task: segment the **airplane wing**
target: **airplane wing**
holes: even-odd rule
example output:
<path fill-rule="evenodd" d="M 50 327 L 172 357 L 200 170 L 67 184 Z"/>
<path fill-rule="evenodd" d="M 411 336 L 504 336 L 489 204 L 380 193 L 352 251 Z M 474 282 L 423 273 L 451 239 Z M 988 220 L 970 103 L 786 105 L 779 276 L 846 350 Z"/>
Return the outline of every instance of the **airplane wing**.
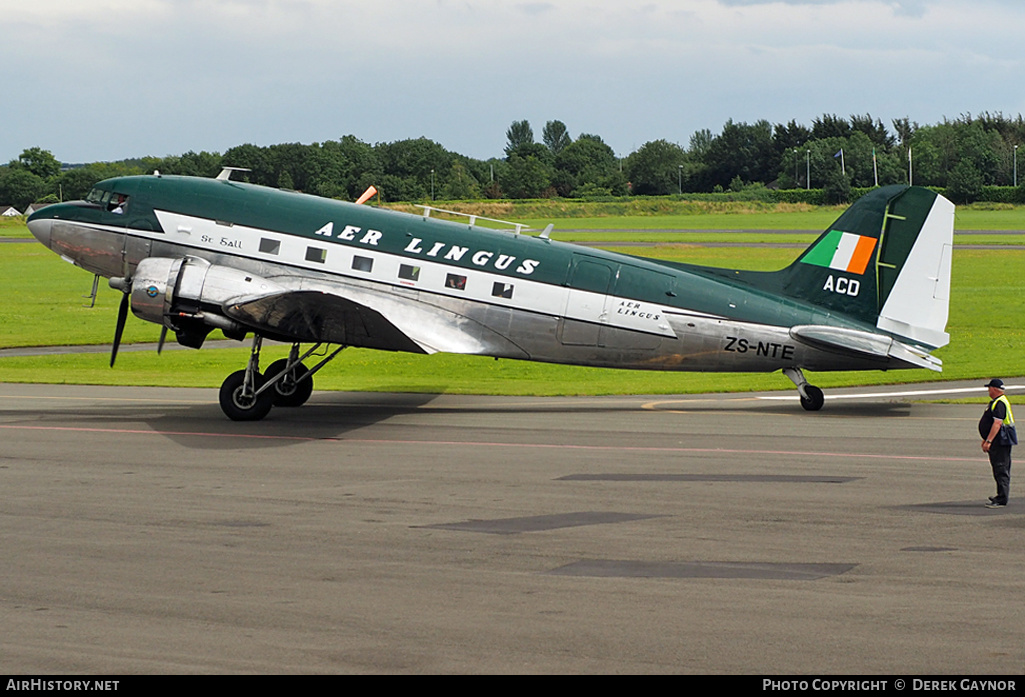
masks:
<path fill-rule="evenodd" d="M 898 341 L 889 336 L 857 330 L 823 325 L 798 325 L 790 329 L 790 336 L 797 341 L 816 348 L 859 357 L 877 358 L 882 360 L 893 359 L 907 364 L 911 367 L 919 367 L 937 371 L 942 371 L 942 362 L 929 353 Z"/>
<path fill-rule="evenodd" d="M 270 329 L 277 333 L 302 342 L 321 342 L 418 353 L 428 353 L 380 313 L 370 308 L 337 295 L 318 291 L 287 291 L 251 298 L 246 298 L 225 303 L 223 309 L 230 318 L 253 328 Z"/>
<path fill-rule="evenodd" d="M 420 302 L 406 302 L 393 296 L 356 289 L 347 289 L 344 296 L 336 289 L 278 291 L 258 296 L 235 298 L 224 303 L 221 307 L 227 316 L 258 331 L 279 334 L 295 341 L 317 342 L 428 354 L 442 352 L 527 358 L 528 354 L 505 337 L 477 321 L 443 308 Z"/>

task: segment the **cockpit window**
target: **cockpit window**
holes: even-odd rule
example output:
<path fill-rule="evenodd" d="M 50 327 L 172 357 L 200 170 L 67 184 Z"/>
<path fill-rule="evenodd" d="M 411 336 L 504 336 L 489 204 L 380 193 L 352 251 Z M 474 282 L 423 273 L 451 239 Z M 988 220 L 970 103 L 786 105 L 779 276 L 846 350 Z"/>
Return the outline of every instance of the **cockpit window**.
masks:
<path fill-rule="evenodd" d="M 100 206 L 109 212 L 117 214 L 123 214 L 126 212 L 129 198 L 127 195 L 109 191 L 105 191 L 98 188 L 93 188 L 86 197 L 86 201 Z"/>
<path fill-rule="evenodd" d="M 128 204 L 128 196 L 121 194 L 113 193 L 106 205 L 108 211 L 117 214 L 123 214 L 126 212 Z"/>

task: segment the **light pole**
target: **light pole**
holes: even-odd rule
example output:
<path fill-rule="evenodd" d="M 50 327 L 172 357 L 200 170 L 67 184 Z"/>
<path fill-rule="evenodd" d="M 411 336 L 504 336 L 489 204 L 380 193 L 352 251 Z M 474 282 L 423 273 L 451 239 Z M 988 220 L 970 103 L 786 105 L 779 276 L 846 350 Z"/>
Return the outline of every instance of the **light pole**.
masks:
<path fill-rule="evenodd" d="M 435 199 L 435 171 L 432 167 L 431 172 L 431 200 L 434 201 Z"/>
<path fill-rule="evenodd" d="M 679 193 L 682 197 L 682 164 L 678 166 L 678 183 Z"/>
<path fill-rule="evenodd" d="M 806 152 L 806 190 L 810 190 L 810 148 Z"/>
<path fill-rule="evenodd" d="M 793 151 L 795 155 L 795 189 L 799 187 L 798 172 L 798 161 L 797 159 L 798 149 L 794 147 Z"/>
<path fill-rule="evenodd" d="M 1013 150 L 1013 160 L 1014 164 L 1013 171 L 1013 183 L 1014 187 L 1017 187 L 1017 154 L 1018 144 L 1015 144 Z"/>

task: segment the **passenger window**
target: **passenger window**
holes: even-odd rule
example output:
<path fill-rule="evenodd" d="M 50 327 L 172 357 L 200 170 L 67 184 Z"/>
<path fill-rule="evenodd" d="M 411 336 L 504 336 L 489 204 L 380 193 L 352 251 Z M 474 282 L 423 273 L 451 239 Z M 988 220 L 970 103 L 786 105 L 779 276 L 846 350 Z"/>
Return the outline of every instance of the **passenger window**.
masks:
<path fill-rule="evenodd" d="M 354 256 L 351 269 L 364 272 L 371 272 L 373 268 L 373 259 L 360 256 Z"/>
<path fill-rule="evenodd" d="M 493 285 L 492 296 L 507 299 L 511 299 L 513 296 L 513 285 L 500 282 L 495 282 Z"/>
<path fill-rule="evenodd" d="M 267 254 L 278 255 L 280 251 L 280 241 L 264 238 L 262 238 L 260 242 L 259 251 Z"/>
<path fill-rule="evenodd" d="M 450 289 L 465 290 L 467 277 L 465 276 L 454 274 L 447 274 L 445 287 Z"/>
<path fill-rule="evenodd" d="M 326 260 L 326 249 L 311 247 L 307 247 L 305 258 L 308 261 L 319 263 L 324 263 Z"/>
<path fill-rule="evenodd" d="M 399 277 L 406 280 L 417 281 L 420 270 L 420 267 L 402 264 L 399 269 Z"/>

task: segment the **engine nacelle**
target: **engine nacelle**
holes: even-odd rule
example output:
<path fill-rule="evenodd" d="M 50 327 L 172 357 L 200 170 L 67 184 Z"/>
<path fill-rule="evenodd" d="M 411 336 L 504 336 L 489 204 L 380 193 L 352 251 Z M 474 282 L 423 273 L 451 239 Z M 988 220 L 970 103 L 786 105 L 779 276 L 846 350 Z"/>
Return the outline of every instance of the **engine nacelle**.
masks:
<path fill-rule="evenodd" d="M 149 257 L 139 262 L 132 280 L 130 302 L 133 313 L 141 319 L 163 325 L 175 331 L 179 341 L 182 345 L 198 347 L 213 328 L 221 328 L 227 335 L 242 338 L 247 328 L 221 314 L 221 307 L 226 301 L 240 297 L 260 295 L 286 290 L 278 284 L 248 272 L 220 265 L 212 265 L 206 260 L 194 257 Z"/>

